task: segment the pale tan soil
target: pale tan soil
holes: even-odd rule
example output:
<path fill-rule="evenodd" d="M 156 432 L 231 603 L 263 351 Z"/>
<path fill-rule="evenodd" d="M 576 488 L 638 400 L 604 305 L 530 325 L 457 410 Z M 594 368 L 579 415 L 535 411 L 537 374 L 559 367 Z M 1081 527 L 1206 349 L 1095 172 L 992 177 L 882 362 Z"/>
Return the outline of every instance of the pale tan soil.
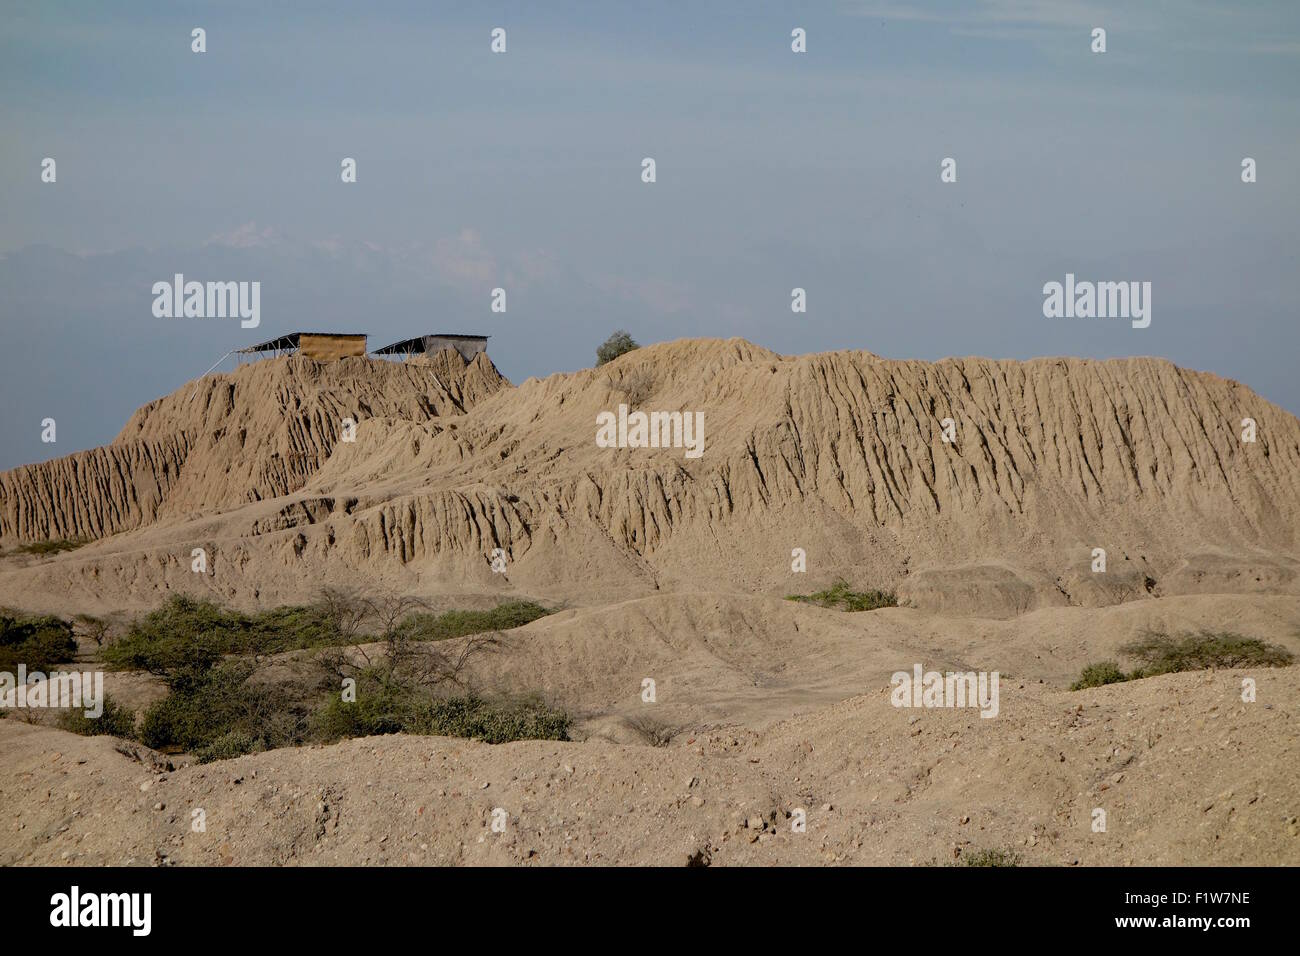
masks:
<path fill-rule="evenodd" d="M 111 739 L 78 737 L 6 719 L 0 723 L 1 862 L 8 864 L 495 864 L 632 863 L 678 865 L 705 848 L 712 864 L 918 864 L 947 862 L 978 849 L 1014 849 L 1025 864 L 1300 864 L 1297 750 L 1300 668 L 1259 671 L 1257 703 L 1240 702 L 1241 671 L 1175 675 L 1071 694 L 1028 682 L 1006 682 L 1001 717 L 984 721 L 970 711 L 894 709 L 886 688 L 756 732 L 734 728 L 683 736 L 666 748 L 589 743 L 524 742 L 497 746 L 443 738 L 371 737 L 324 748 L 279 751 L 162 773 L 115 751 Z M 800 807 L 807 813 L 807 833 L 793 833 L 786 814 Z M 504 834 L 491 832 L 492 812 L 499 807 L 509 815 Z M 1106 810 L 1106 833 L 1092 832 L 1093 809 Z M 195 808 L 206 811 L 206 833 L 190 829 Z"/>
<path fill-rule="evenodd" d="M 933 863 L 979 849 L 1016 849 L 1028 863 L 1299 863 L 1298 668 L 1256 671 L 1258 703 L 1241 702 L 1241 672 L 1175 675 L 1070 694 L 1069 681 L 1146 631 L 1230 630 L 1300 650 L 1300 421 L 1238 384 L 1155 359 L 894 362 L 860 351 L 786 358 L 739 340 L 688 340 L 638 350 L 605 367 L 510 386 L 482 356 L 469 366 L 449 352 L 426 364 L 275 359 L 191 384 L 141 410 L 111 446 L 0 475 L 0 605 L 53 613 L 141 612 L 179 591 L 250 609 L 312 600 L 323 586 L 416 594 L 443 610 L 529 597 L 565 608 L 504 636 L 468 673 L 485 692 L 537 692 L 576 715 L 575 743 L 486 744 L 431 738 L 377 738 L 157 773 L 113 746 L 11 717 L 0 721 L 0 862 L 177 863 L 680 863 L 704 849 L 713 863 Z M 1001 716 L 890 707 L 888 677 L 913 666 L 1001 672 Z M 595 415 L 625 402 L 646 409 L 703 411 L 706 453 L 596 448 Z M 851 615 L 783 600 L 841 577 L 861 588 L 895 588 L 906 606 Z M 139 710 L 163 692 L 149 677 L 107 674 L 108 692 Z M 301 685 L 317 672 L 307 652 L 269 660 L 258 679 Z M 81 535 L 98 540 L 47 560 L 12 553 L 16 541 Z M 666 749 L 646 746 L 636 723 L 680 730 Z M 785 812 L 805 807 L 809 832 L 791 834 Z M 505 835 L 486 829 L 495 806 L 510 814 Z M 1238 440 L 1245 416 L 1260 423 L 1256 445 Z M 190 572 L 192 548 L 208 551 L 208 574 Z M 208 833 L 190 833 L 189 812 L 207 810 Z M 343 416 L 359 421 L 355 443 L 339 441 Z M 1107 810 L 1108 832 L 1090 832 L 1092 808 Z M 956 445 L 939 440 L 943 417 L 957 421 Z M 790 572 L 794 547 L 807 550 L 807 574 Z M 1091 572 L 1092 548 L 1107 548 L 1107 572 Z M 507 552 L 507 573 L 491 572 L 492 548 Z M 656 681 L 657 703 L 641 702 L 643 679 Z"/>

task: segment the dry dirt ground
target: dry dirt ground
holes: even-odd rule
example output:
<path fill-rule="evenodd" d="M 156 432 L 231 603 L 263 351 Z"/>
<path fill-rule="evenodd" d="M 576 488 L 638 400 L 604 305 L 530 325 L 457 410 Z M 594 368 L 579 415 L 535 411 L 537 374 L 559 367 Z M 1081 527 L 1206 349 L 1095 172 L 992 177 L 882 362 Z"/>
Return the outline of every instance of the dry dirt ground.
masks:
<path fill-rule="evenodd" d="M 947 864 L 984 850 L 1015 852 L 1023 864 L 1300 864 L 1299 668 L 1176 674 L 1073 693 L 1066 689 L 1085 664 L 1108 658 L 1145 631 L 1231 630 L 1300 652 L 1300 421 L 1237 383 L 1155 359 L 898 362 L 860 351 L 784 357 L 740 340 L 689 340 L 640 349 L 604 367 L 510 385 L 482 355 L 469 365 L 447 352 L 426 363 L 274 359 L 188 385 L 140 410 L 111 445 L 0 475 L 0 605 L 50 613 L 139 613 L 180 592 L 250 610 L 312 600 L 323 585 L 412 593 L 441 608 L 488 607 L 505 598 L 536 598 L 564 610 L 507 633 L 468 673 L 486 691 L 539 692 L 577 716 L 572 742 L 503 744 L 397 735 L 195 765 L 103 738 L 83 738 L 12 715 L 0 721 L 0 863 L 269 864 L 296 863 Z M 706 453 L 690 460 L 678 449 L 599 449 L 593 441 L 596 413 L 620 405 L 705 413 Z M 913 667 L 1000 672 L 1001 713 L 892 707 L 889 675 Z M 906 606 L 852 614 L 784 601 L 843 577 L 860 588 L 894 588 Z M 162 693 L 147 677 L 108 674 L 109 693 L 139 709 Z M 80 549 L 45 559 L 20 552 L 24 542 L 90 538 Z M 312 666 L 302 653 L 271 662 L 284 675 Z M 667 746 L 649 746 L 638 722 L 672 732 Z M 1241 418 L 1257 421 L 1258 442 L 1241 441 Z M 806 552 L 808 572 L 791 573 L 792 549 Z M 1107 571 L 1092 571 L 1094 547 L 1108 549 Z M 193 548 L 205 549 L 207 571 L 191 572 Z M 943 442 L 941 419 L 954 419 L 958 441 Z M 358 421 L 355 442 L 340 437 L 344 417 Z M 1242 701 L 1245 677 L 1257 681 L 1257 701 Z M 641 700 L 644 679 L 656 681 L 656 703 Z M 494 548 L 507 558 L 506 574 L 491 570 Z"/>
<path fill-rule="evenodd" d="M 1014 851 L 1023 865 L 1300 864 L 1298 828 L 1300 669 L 1260 671 L 1256 703 L 1241 702 L 1241 671 L 1182 674 L 1068 694 L 1034 682 L 1006 681 L 999 718 L 982 720 L 973 711 L 894 708 L 887 687 L 757 731 L 737 727 L 685 733 L 666 747 L 584 743 L 523 742 L 496 746 L 448 738 L 367 737 L 328 747 L 278 751 L 170 771 L 151 765 L 149 752 L 105 738 L 84 738 L 7 719 L 0 726 L 3 810 L 0 861 L 6 864 L 688 864 L 940 864 L 980 850 Z M 1105 811 L 1105 833 L 1092 829 L 1096 810 Z M 801 809 L 807 824 L 802 833 L 793 826 Z M 196 810 L 203 813 L 204 832 L 194 830 Z"/>

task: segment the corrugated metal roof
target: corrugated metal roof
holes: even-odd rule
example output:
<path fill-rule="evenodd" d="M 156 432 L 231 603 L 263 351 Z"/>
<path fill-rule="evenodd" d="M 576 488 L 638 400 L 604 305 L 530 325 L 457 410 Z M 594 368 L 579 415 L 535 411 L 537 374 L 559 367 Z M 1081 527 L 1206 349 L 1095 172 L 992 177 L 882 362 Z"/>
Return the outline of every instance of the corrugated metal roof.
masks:
<path fill-rule="evenodd" d="M 477 334 L 453 333 L 428 333 L 428 334 L 398 341 L 379 349 L 374 350 L 373 354 L 387 354 L 407 352 L 417 353 L 424 352 L 426 340 L 438 338 L 486 342 L 490 336 Z"/>

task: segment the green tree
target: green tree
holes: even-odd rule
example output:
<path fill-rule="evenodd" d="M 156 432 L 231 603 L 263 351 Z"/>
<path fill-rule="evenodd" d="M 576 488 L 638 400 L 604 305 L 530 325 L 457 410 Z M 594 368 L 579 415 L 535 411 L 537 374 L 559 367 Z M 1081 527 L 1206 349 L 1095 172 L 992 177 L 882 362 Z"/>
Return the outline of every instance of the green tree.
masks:
<path fill-rule="evenodd" d="M 596 350 L 597 366 L 605 364 L 628 352 L 640 347 L 625 330 L 617 330 Z"/>

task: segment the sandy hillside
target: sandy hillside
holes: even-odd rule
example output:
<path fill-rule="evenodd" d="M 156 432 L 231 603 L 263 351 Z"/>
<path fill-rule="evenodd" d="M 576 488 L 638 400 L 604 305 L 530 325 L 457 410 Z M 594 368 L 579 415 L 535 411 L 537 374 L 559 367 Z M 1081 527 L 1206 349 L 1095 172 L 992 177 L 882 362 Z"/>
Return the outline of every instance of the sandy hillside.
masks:
<path fill-rule="evenodd" d="M 451 349 L 429 359 L 400 364 L 357 357 L 325 364 L 295 357 L 250 363 L 231 374 L 209 375 L 137 410 L 111 445 L 0 474 L 0 536 L 25 541 L 59 538 L 96 538 L 189 515 L 206 514 L 286 494 L 302 487 L 338 445 L 344 418 L 358 421 L 377 416 L 420 422 L 462 412 L 508 384 L 486 358 L 468 365 Z"/>
<path fill-rule="evenodd" d="M 1300 421 L 1237 383 L 1155 359 L 901 362 L 858 351 L 785 357 L 738 339 L 678 341 L 636 350 L 603 367 L 510 385 L 483 355 L 468 365 L 450 350 L 426 362 L 267 360 L 190 384 L 138 411 L 110 446 L 0 474 L 0 605 L 60 614 L 143 611 L 180 591 L 250 610 L 315 599 L 323 586 L 416 594 L 439 608 L 483 607 L 522 596 L 564 609 L 502 636 L 467 672 L 477 687 L 543 695 L 576 715 L 575 743 L 486 744 L 440 738 L 381 737 L 154 772 L 155 754 L 8 718 L 0 721 L 0 751 L 7 757 L 0 862 L 498 862 L 929 863 L 978 849 L 1013 849 L 1034 863 L 1300 863 L 1300 784 L 1294 764 L 1300 669 L 1183 673 L 1074 693 L 1065 689 L 1081 670 L 1147 631 L 1231 630 L 1300 651 Z M 916 664 L 1003 674 L 1000 716 L 890 707 L 889 676 Z M 705 450 L 597 448 L 596 415 L 619 406 L 703 414 Z M 836 580 L 896 590 L 904 606 L 854 614 L 785 601 Z M 142 706 L 161 692 L 140 677 L 109 674 L 110 693 Z M 75 551 L 43 559 L 18 551 L 25 541 L 92 538 Z M 648 716 L 675 732 L 668 747 L 649 747 L 634 726 Z M 806 808 L 808 833 L 791 834 L 785 812 Z M 188 832 L 193 807 L 207 809 L 208 834 Z M 272 664 L 289 676 L 309 665 L 292 653 Z M 504 836 L 486 828 L 495 806 L 511 818 Z M 1111 815 L 1107 834 L 1090 832 L 1093 807 Z M 645 677 L 659 687 L 652 712 L 639 696 Z M 1258 702 L 1241 701 L 1242 677 L 1258 680 Z M 191 550 L 209 554 L 207 574 L 191 572 Z M 807 573 L 791 573 L 793 549 L 807 552 Z M 1242 418 L 1256 421 L 1258 441 L 1242 442 Z M 1106 573 L 1091 571 L 1096 547 L 1107 550 Z M 506 574 L 489 566 L 495 548 L 507 555 Z M 355 442 L 342 440 L 342 419 L 356 420 Z M 952 419 L 956 442 L 942 441 L 943 419 Z"/>
<path fill-rule="evenodd" d="M 151 604 L 167 590 L 203 591 L 250 603 L 305 597 L 319 580 L 400 586 L 430 593 L 513 587 L 573 602 L 696 586 L 779 594 L 791 584 L 791 551 L 804 548 L 813 585 L 845 574 L 864 584 L 895 587 L 920 608 L 1008 615 L 1042 607 L 1111 604 L 1158 594 L 1296 592 L 1300 518 L 1300 421 L 1234 382 L 1153 359 L 895 362 L 857 351 L 784 358 L 741 340 L 685 340 L 637 350 L 606 366 L 508 387 L 483 356 L 467 369 L 454 353 L 441 353 L 442 372 L 364 359 L 321 365 L 299 358 L 268 360 L 188 386 L 140 411 L 112 446 L 0 475 L 0 531 L 8 540 L 119 533 L 52 563 L 0 572 L 0 593 L 94 604 L 110 589 L 118 601 Z M 698 411 L 705 417 L 704 455 L 688 460 L 680 449 L 601 449 L 594 442 L 596 414 L 622 402 L 644 409 Z M 207 580 L 191 575 L 189 553 L 200 545 L 214 556 Z M 337 442 L 339 422 L 348 415 L 360 422 L 354 443 Z M 495 547 L 507 552 L 508 574 L 493 575 L 489 555 Z M 1108 552 L 1107 574 L 1090 573 L 1094 547 Z M 1257 421 L 1258 442 L 1241 442 L 1240 420 Z M 954 420 L 956 443 L 941 441 L 944 418 Z"/>

